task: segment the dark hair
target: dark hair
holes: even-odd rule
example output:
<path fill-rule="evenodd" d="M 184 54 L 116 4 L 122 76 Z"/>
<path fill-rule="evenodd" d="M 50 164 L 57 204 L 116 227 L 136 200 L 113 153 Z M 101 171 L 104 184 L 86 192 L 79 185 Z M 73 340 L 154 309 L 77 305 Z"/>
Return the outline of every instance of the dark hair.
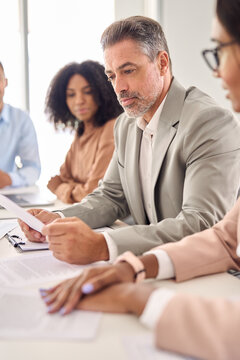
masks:
<path fill-rule="evenodd" d="M 87 80 L 91 88 L 94 100 L 98 106 L 98 109 L 94 119 L 94 126 L 98 127 L 103 125 L 108 121 L 118 116 L 123 110 L 118 101 L 111 84 L 108 82 L 106 74 L 105 74 L 103 65 L 95 61 L 88 60 L 81 63 L 70 63 L 60 69 L 51 82 L 47 92 L 45 104 L 45 111 L 49 116 L 50 121 L 54 122 L 56 128 L 60 127 L 76 129 L 79 137 L 84 133 L 84 123 L 77 120 L 70 111 L 66 103 L 66 88 L 71 77 L 76 74 L 79 74 Z"/>
<path fill-rule="evenodd" d="M 101 44 L 104 51 L 106 48 L 126 39 L 131 39 L 137 42 L 144 52 L 150 59 L 152 61 L 156 58 L 157 54 L 161 51 L 166 51 L 168 55 L 169 59 L 170 69 L 171 71 L 171 62 L 170 55 L 166 39 L 164 33 L 160 24 L 156 21 L 150 18 L 141 16 L 134 16 L 115 22 L 108 27 L 103 33 L 101 39 Z"/>
<path fill-rule="evenodd" d="M 230 35 L 240 44 L 240 0 L 217 0 L 216 9 L 216 13 L 219 20 L 225 28 Z"/>

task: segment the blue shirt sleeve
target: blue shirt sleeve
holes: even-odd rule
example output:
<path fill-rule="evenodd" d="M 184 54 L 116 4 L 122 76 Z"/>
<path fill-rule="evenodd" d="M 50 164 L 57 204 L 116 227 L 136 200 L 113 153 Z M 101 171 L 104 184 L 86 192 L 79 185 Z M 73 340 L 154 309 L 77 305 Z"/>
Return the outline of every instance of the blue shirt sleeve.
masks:
<path fill-rule="evenodd" d="M 6 104 L 4 106 L 4 123 L 0 122 L 0 137 L 1 135 L 0 154 L 3 160 L 0 160 L 0 168 L 8 173 L 11 178 L 13 187 L 27 186 L 32 185 L 36 182 L 40 175 L 41 168 L 38 147 L 37 136 L 32 121 L 27 113 Z M 21 167 L 16 167 L 15 160 L 16 156 L 19 156 L 21 161 Z"/>

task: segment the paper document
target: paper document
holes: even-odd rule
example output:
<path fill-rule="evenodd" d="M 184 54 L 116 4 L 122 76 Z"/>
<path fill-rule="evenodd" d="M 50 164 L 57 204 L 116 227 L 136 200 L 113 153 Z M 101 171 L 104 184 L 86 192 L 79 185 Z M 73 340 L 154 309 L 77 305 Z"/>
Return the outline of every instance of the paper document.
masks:
<path fill-rule="evenodd" d="M 27 224 L 33 229 L 34 229 L 39 232 L 41 232 L 42 228 L 44 225 L 40 220 L 33 216 L 15 203 L 9 199 L 5 196 L 1 194 L 0 195 L 0 205 L 1 205 L 7 210 L 15 214 L 16 217 L 19 218 Z"/>
<path fill-rule="evenodd" d="M 124 337 L 123 339 L 123 343 L 128 356 L 127 359 L 132 360 L 132 359 L 145 360 L 195 360 L 189 357 L 184 357 L 178 354 L 165 351 L 157 349 L 153 343 L 154 339 L 154 335 L 152 334 L 150 335 L 140 335 Z"/>
<path fill-rule="evenodd" d="M 0 220 L 0 239 L 4 237 L 7 233 L 18 226 L 18 224 L 17 220 L 11 219 L 12 220 L 7 219 L 9 220 L 4 219 L 6 220 Z"/>
<path fill-rule="evenodd" d="M 44 252 L 39 252 L 31 254 L 26 254 L 9 258 L 8 259 L 0 260 L 0 282 L 1 286 L 18 287 L 44 283 L 50 281 L 59 281 L 66 278 L 73 277 L 81 273 L 82 269 L 87 266 L 74 265 L 64 262 L 60 261 L 55 258 L 49 250 Z"/>
<path fill-rule="evenodd" d="M 0 338 L 9 339 L 30 339 L 75 340 L 89 340 L 95 337 L 100 323 L 101 313 L 76 310 L 66 316 L 62 316 L 58 313 L 51 315 L 47 313 L 47 308 L 40 296 L 38 291 L 30 292 L 26 292 L 25 290 L 7 289 L 0 289 Z"/>
<path fill-rule="evenodd" d="M 7 240 L 15 247 L 18 252 L 36 251 L 41 250 L 48 250 L 49 248 L 49 244 L 47 241 L 43 242 L 32 242 L 27 239 L 19 226 L 18 226 L 13 229 L 13 230 L 8 232 L 6 235 Z"/>

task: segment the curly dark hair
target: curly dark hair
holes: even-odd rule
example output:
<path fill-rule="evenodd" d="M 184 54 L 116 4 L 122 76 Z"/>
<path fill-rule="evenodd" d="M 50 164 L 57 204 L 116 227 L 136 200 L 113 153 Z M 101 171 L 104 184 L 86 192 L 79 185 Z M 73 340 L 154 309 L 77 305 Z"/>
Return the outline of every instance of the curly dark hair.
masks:
<path fill-rule="evenodd" d="M 110 84 L 104 71 L 104 66 L 95 61 L 88 60 L 81 63 L 72 62 L 66 65 L 61 69 L 58 72 L 52 80 L 48 89 L 45 102 L 45 113 L 49 115 L 49 120 L 55 124 L 55 128 L 65 128 L 76 129 L 78 136 L 82 135 L 84 131 L 84 123 L 76 119 L 70 111 L 66 103 L 66 90 L 69 80 L 73 75 L 78 74 L 84 77 L 90 85 L 95 102 L 99 107 L 94 119 L 94 126 L 99 127 L 103 125 L 108 121 L 116 117 L 122 113 L 123 109 L 119 103 L 111 84 Z"/>

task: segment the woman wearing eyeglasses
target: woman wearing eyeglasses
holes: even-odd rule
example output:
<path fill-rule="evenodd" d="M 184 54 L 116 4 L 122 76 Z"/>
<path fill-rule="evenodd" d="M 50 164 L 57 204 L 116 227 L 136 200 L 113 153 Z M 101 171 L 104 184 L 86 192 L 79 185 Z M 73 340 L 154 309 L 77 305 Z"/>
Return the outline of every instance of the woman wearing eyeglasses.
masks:
<path fill-rule="evenodd" d="M 240 2 L 237 0 L 226 1 L 228 0 L 217 1 L 217 16 L 214 20 L 211 40 L 216 43 L 216 47 L 212 49 L 207 49 L 202 52 L 205 60 L 208 65 L 213 72 L 215 76 L 222 78 L 222 86 L 227 92 L 226 97 L 231 101 L 234 111 L 240 112 L 240 17 L 239 19 L 240 11 Z"/>
<path fill-rule="evenodd" d="M 42 295 L 48 307 L 50 313 L 58 311 L 62 314 L 68 314 L 73 308 L 121 313 L 132 313 L 140 317 L 141 322 L 154 330 L 156 346 L 161 349 L 172 351 L 188 356 L 204 359 L 214 359 L 236 360 L 240 358 L 239 334 L 240 330 L 240 299 L 208 299 L 185 294 L 176 294 L 172 291 L 165 289 L 156 290 L 153 286 L 138 283 L 145 278 L 156 278 L 161 279 L 174 278 L 178 281 L 184 281 L 198 276 L 220 272 L 230 269 L 240 270 L 240 218 L 240 198 L 233 209 L 227 214 L 223 220 L 210 229 L 187 237 L 176 243 L 169 243 L 156 248 L 139 258 L 129 252 L 120 256 L 114 265 L 104 267 L 90 268 L 78 277 L 68 280 L 49 290 L 41 290 Z M 227 92 L 227 96 L 231 101 L 234 110 L 240 113 L 240 0 L 217 0 L 216 17 L 213 24 L 212 37 L 217 46 L 213 49 L 203 51 L 204 57 L 214 74 L 222 79 L 223 87 Z M 90 294 L 91 296 L 81 296 Z"/>

